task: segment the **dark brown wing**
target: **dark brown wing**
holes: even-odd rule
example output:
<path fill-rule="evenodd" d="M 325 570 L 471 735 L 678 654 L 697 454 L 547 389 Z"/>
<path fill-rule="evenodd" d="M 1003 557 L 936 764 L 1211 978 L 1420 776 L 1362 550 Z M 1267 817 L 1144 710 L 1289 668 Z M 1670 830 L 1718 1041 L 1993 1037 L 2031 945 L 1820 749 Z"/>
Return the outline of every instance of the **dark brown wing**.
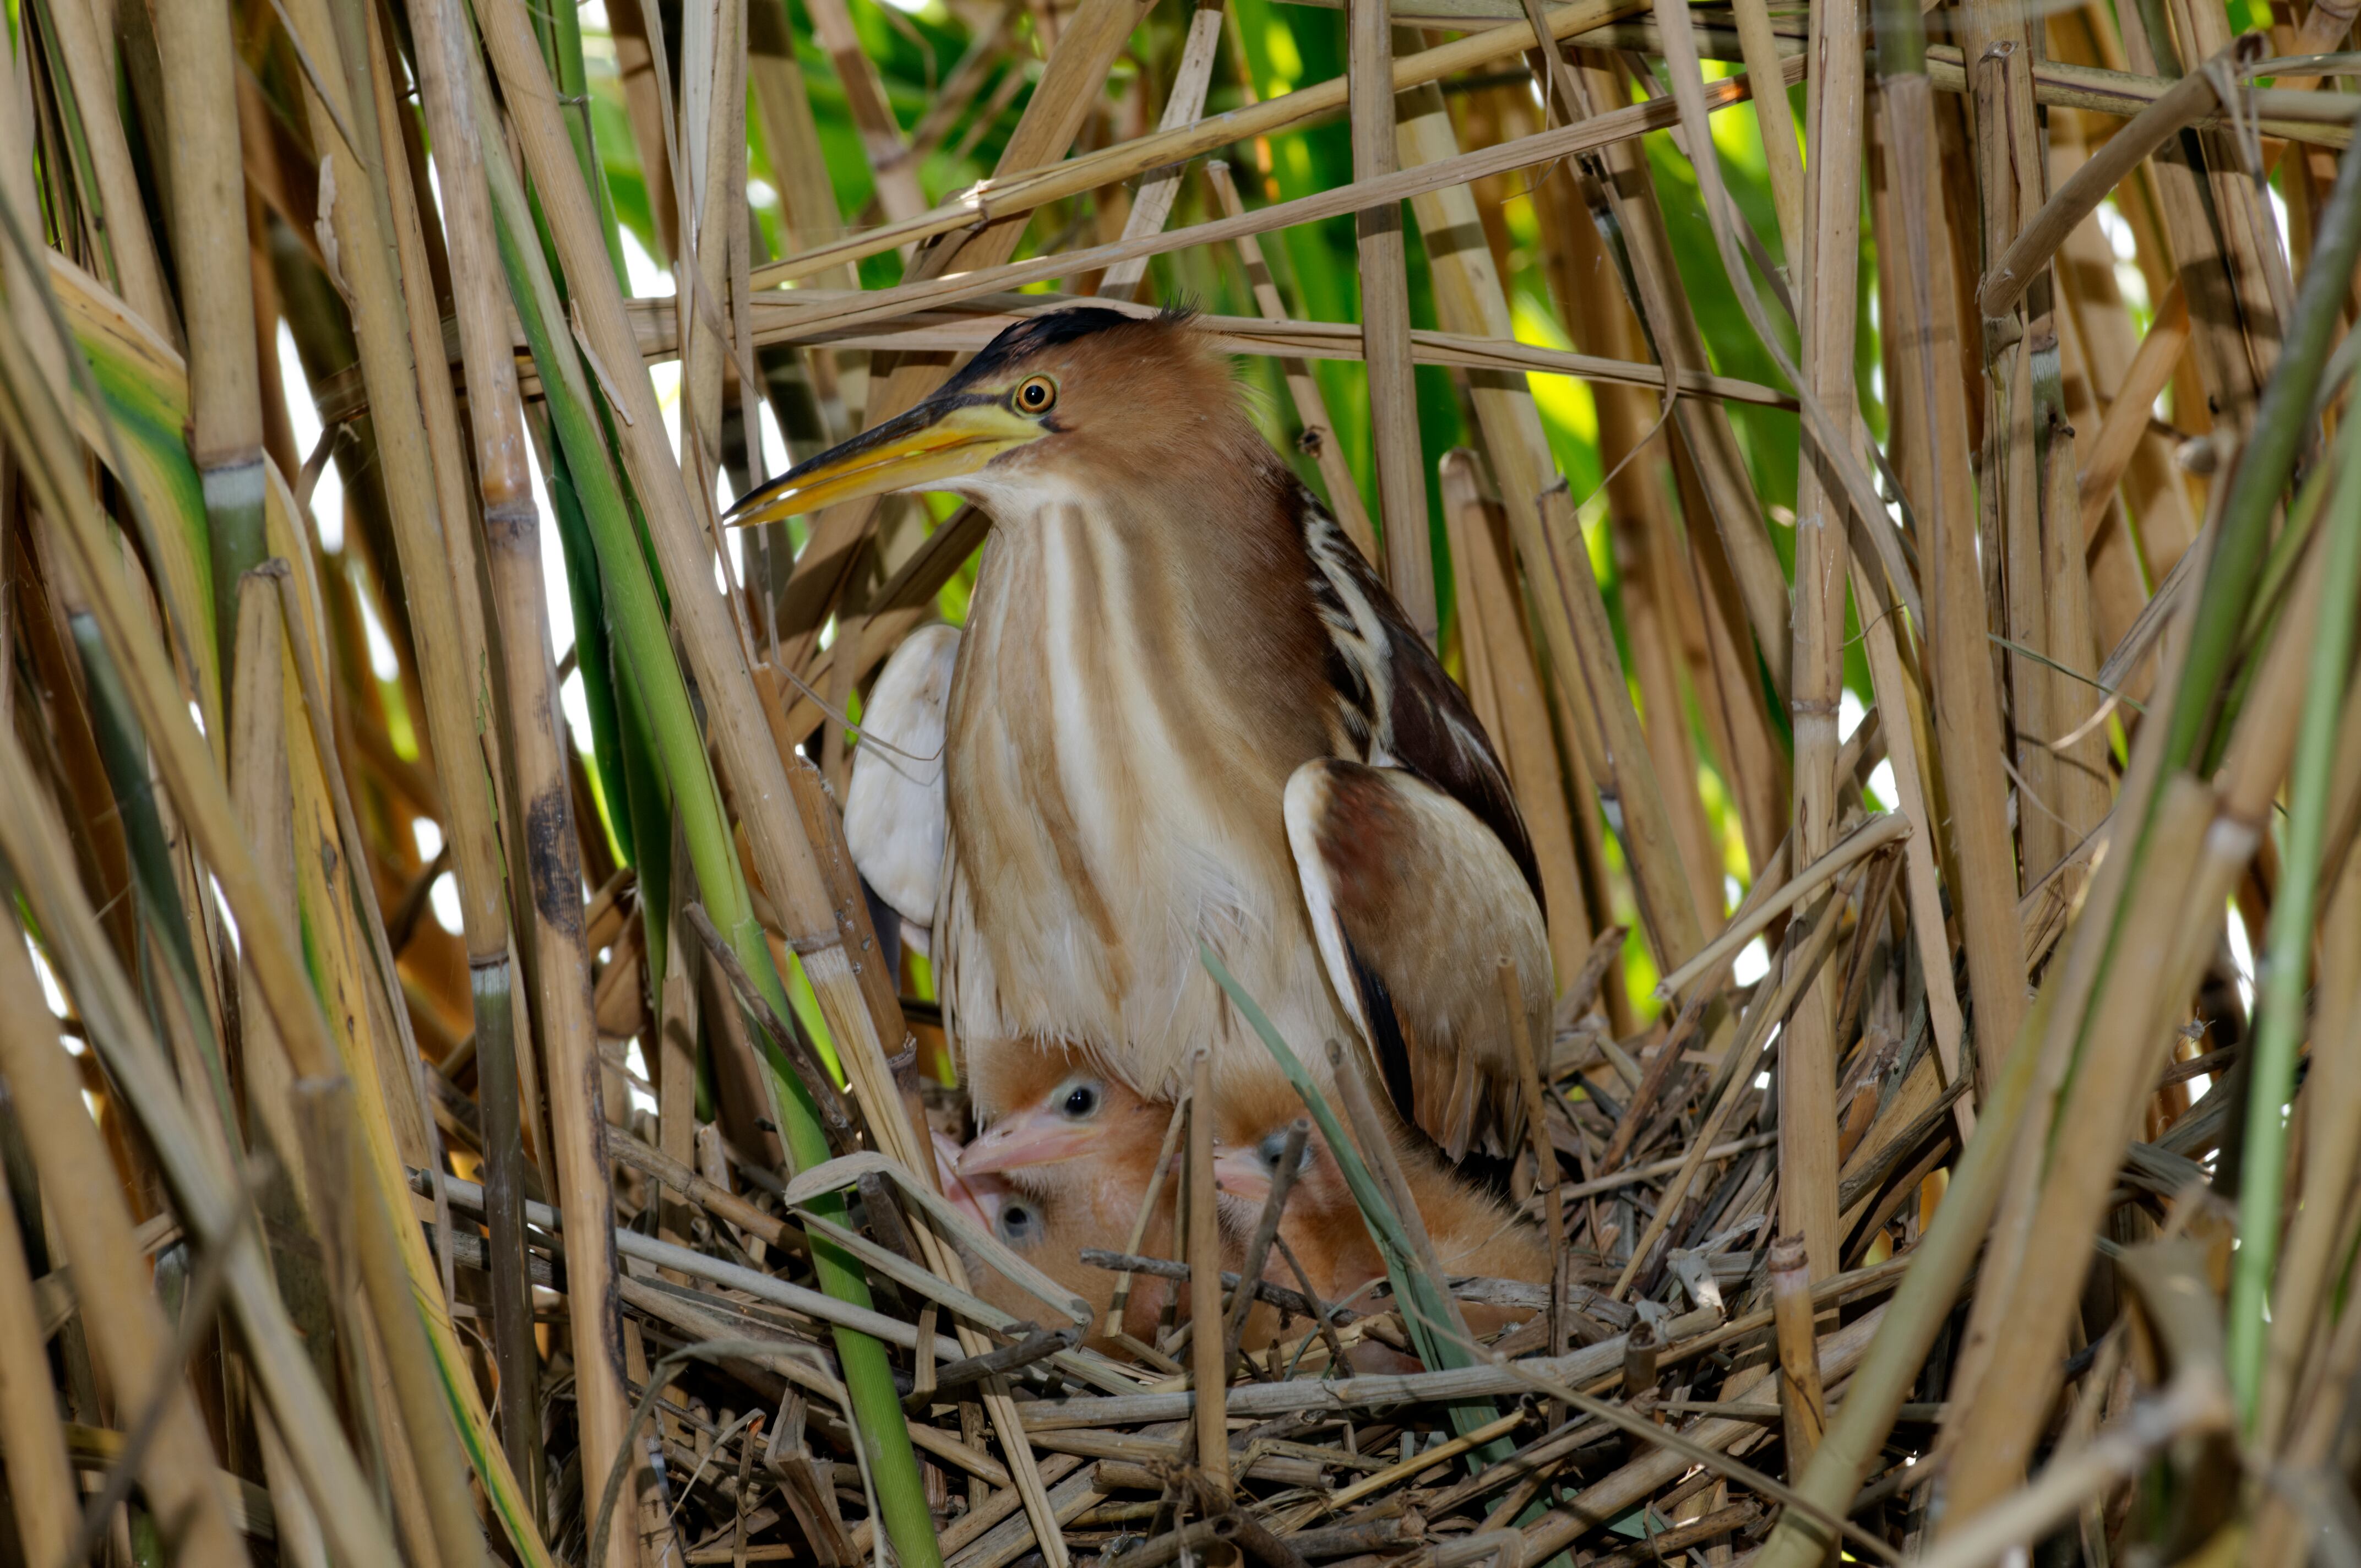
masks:
<path fill-rule="evenodd" d="M 1400 764 L 1452 796 L 1494 831 L 1520 872 L 1538 905 L 1544 904 L 1537 860 L 1504 768 L 1466 696 L 1389 598 L 1390 644 L 1389 651 L 1394 676 L 1391 712 L 1394 758 Z"/>
<path fill-rule="evenodd" d="M 1375 613 L 1382 634 L 1380 645 L 1372 651 L 1384 666 L 1379 693 L 1369 692 L 1352 659 L 1332 659 L 1332 676 L 1353 707 L 1365 707 L 1381 695 L 1387 703 L 1383 714 L 1369 714 L 1373 739 L 1385 753 L 1371 760 L 1397 764 L 1449 795 L 1493 831 L 1520 870 L 1537 904 L 1543 900 L 1536 857 L 1503 765 L 1460 687 L 1450 679 L 1369 563 L 1347 543 L 1315 498 L 1299 486 L 1297 500 L 1308 537 L 1324 535 L 1312 548 L 1323 565 L 1344 574 Z M 1349 623 L 1353 619 L 1340 603 L 1328 611 L 1333 623 Z"/>
<path fill-rule="evenodd" d="M 1498 832 L 1455 796 L 1404 770 L 1330 759 L 1305 763 L 1291 775 L 1285 795 L 1285 819 L 1309 913 L 1331 984 L 1355 1014 L 1378 1075 L 1397 1108 L 1456 1161 L 1474 1148 L 1497 1156 L 1512 1149 L 1519 1076 L 1497 970 L 1504 959 L 1519 968 L 1528 1039 L 1543 1040 L 1552 991 L 1549 956 L 1538 902 Z"/>

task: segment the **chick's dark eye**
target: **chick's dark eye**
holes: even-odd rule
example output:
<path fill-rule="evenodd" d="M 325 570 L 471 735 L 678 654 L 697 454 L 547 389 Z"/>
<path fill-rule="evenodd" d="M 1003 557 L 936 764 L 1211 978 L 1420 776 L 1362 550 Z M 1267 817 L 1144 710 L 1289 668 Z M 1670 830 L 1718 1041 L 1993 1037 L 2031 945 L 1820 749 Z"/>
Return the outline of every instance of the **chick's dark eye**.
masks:
<path fill-rule="evenodd" d="M 1035 376 L 1022 382 L 1016 390 L 1013 400 L 1017 411 L 1028 414 L 1039 414 L 1047 411 L 1056 401 L 1058 390 L 1056 382 L 1047 376 Z"/>
<path fill-rule="evenodd" d="M 1002 1240 L 1013 1245 L 1025 1245 L 1038 1240 L 1042 1229 L 1042 1222 L 1038 1212 L 1028 1204 L 1019 1201 L 1010 1201 L 1004 1204 L 999 1212 L 997 1227 Z"/>
<path fill-rule="evenodd" d="M 1063 1113 L 1071 1117 L 1079 1118 L 1086 1117 L 1095 1113 L 1100 1104 L 1100 1093 L 1095 1085 L 1080 1084 L 1071 1089 L 1062 1102 Z"/>

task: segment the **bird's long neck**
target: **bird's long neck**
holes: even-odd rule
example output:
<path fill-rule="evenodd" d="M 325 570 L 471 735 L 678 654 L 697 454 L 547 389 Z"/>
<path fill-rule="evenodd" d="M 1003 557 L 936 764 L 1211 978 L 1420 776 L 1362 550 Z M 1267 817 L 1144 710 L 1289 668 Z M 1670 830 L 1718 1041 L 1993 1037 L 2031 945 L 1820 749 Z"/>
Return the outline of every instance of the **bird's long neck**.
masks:
<path fill-rule="evenodd" d="M 1025 749 L 1044 760 L 1063 747 L 1125 753 L 1137 777 L 1109 779 L 1119 794 L 1151 786 L 1169 762 L 1193 772 L 1287 766 L 1333 749 L 1309 692 L 1323 684 L 1326 647 L 1312 609 L 1310 580 L 1314 575 L 1298 520 L 1260 485 L 1227 484 L 1209 494 L 1159 475 L 1101 481 L 1039 494 L 1029 507 L 1004 503 L 980 573 L 956 704 L 972 711 L 988 691 L 998 703 L 1029 702 L 1041 744 Z"/>
<path fill-rule="evenodd" d="M 1202 495 L 1156 475 L 1129 483 L 1071 488 L 1022 508 L 1002 503 L 976 588 L 951 704 L 945 762 L 952 838 L 969 878 L 974 928 L 994 966 L 992 1001 L 961 1000 L 971 1037 L 987 1011 L 1006 1032 L 1067 1039 L 1108 1054 L 1147 1092 L 1184 1073 L 1186 1051 L 1221 1030 L 1222 1008 L 1196 958 L 1200 940 L 1251 962 L 1243 978 L 1274 1011 L 1326 1005 L 1281 818 L 1286 777 L 1301 762 L 1354 748 L 1326 689 L 1331 642 L 1320 621 L 1301 522 L 1275 479 Z"/>

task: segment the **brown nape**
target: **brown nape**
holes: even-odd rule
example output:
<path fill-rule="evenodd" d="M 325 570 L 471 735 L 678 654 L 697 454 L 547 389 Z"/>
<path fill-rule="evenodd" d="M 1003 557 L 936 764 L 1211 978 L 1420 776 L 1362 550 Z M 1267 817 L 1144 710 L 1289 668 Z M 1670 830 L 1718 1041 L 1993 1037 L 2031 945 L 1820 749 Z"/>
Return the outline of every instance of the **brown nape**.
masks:
<path fill-rule="evenodd" d="M 1052 374 L 1058 384 L 1056 406 L 1046 419 L 1053 436 L 1002 458 L 1006 468 L 1103 462 L 1134 484 L 1173 471 L 1193 485 L 1205 482 L 1207 452 L 1235 453 L 1268 449 L 1246 414 L 1232 360 L 1215 351 L 1202 334 L 1182 322 L 1140 319 L 1043 347 L 1011 364 L 997 379 L 1015 383 L 1029 374 Z"/>
<path fill-rule="evenodd" d="M 1243 553 L 1255 569 L 1273 569 L 1285 554 L 1301 554 L 1300 534 L 1286 503 L 1299 481 L 1253 422 L 1232 361 L 1213 349 L 1200 331 L 1181 322 L 1140 320 L 1043 347 L 1013 362 L 992 378 L 1014 386 L 1032 373 L 1054 376 L 1059 389 L 1044 437 L 999 456 L 977 478 L 976 497 L 1004 527 L 1019 521 L 993 497 L 1027 491 L 1038 498 L 1091 495 L 1099 524 L 1119 529 L 1155 520 L 1179 524 Z M 1285 586 L 1297 588 L 1301 563 Z"/>

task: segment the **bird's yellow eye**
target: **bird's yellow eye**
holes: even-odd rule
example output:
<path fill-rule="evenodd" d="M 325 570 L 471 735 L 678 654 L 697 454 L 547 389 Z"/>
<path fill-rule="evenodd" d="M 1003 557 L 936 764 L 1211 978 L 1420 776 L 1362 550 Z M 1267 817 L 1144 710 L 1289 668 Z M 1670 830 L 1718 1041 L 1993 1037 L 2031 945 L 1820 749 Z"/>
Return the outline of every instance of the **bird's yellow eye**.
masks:
<path fill-rule="evenodd" d="M 1045 375 L 1036 375 L 1020 383 L 1012 395 L 1013 405 L 1017 411 L 1030 415 L 1038 415 L 1046 412 L 1055 404 L 1058 395 L 1058 386 L 1054 378 Z"/>

